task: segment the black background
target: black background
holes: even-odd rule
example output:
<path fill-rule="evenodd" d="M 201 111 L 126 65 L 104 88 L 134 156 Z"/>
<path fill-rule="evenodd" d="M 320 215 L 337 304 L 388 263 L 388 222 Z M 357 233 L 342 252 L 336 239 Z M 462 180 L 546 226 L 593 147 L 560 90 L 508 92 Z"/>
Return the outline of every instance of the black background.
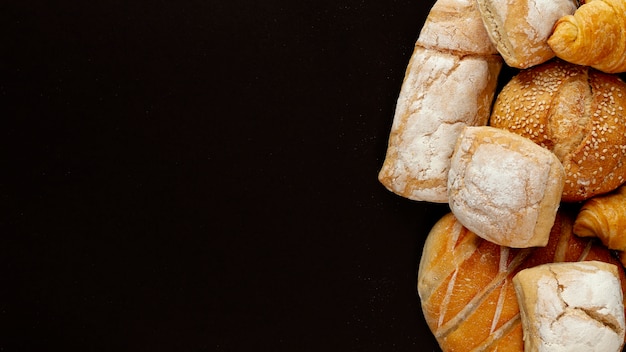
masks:
<path fill-rule="evenodd" d="M 416 288 L 417 267 L 423 242 L 430 227 L 448 210 L 447 206 L 408 201 L 388 192 L 377 182 L 403 74 L 420 30 L 433 1 L 285 1 L 10 1 L 0 4 L 2 132 L 2 228 L 0 235 L 0 351 L 43 351 L 51 349 L 101 351 L 437 351 L 437 345 L 422 319 Z"/>

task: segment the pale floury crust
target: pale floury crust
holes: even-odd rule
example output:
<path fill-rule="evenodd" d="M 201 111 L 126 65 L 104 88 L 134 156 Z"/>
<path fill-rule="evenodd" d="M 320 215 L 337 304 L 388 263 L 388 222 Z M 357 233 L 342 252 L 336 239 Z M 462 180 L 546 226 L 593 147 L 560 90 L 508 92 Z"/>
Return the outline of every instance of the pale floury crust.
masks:
<path fill-rule="evenodd" d="M 393 192 L 409 199 L 441 203 L 447 202 L 447 182 L 450 158 L 457 138 L 463 127 L 467 125 L 485 125 L 488 120 L 501 63 L 498 59 L 487 59 L 480 57 L 460 57 L 417 46 L 408 66 L 407 72 L 398 101 L 390 135 L 386 157 L 379 175 L 380 182 Z"/>
<path fill-rule="evenodd" d="M 522 69 L 531 67 L 547 61 L 556 55 L 548 44 L 548 39 L 552 33 L 553 25 L 562 17 L 574 13 L 577 7 L 575 0 L 477 0 L 481 16 L 490 38 L 505 61 L 509 66 Z"/>
<path fill-rule="evenodd" d="M 519 303 L 525 343 L 524 351 L 587 352 L 620 352 L 624 344 L 625 330 L 623 296 L 617 266 L 599 261 L 588 261 L 576 263 L 555 263 L 541 265 L 520 271 L 513 279 L 514 284 Z"/>
<path fill-rule="evenodd" d="M 462 224 L 481 237 L 500 245 L 521 248 L 546 245 L 559 205 L 564 182 L 564 169 L 554 154 L 527 139 L 507 131 L 485 126 L 465 127 L 459 138 L 452 157 L 448 181 L 449 204 L 452 211 Z"/>
<path fill-rule="evenodd" d="M 431 10 L 414 48 L 398 98 L 389 138 L 386 156 L 378 176 L 379 180 L 388 190 L 411 200 L 443 203 L 447 203 L 447 177 L 451 155 L 457 138 L 462 128 L 467 125 L 485 125 L 488 121 L 503 60 L 489 40 L 474 0 L 438 0 Z"/>

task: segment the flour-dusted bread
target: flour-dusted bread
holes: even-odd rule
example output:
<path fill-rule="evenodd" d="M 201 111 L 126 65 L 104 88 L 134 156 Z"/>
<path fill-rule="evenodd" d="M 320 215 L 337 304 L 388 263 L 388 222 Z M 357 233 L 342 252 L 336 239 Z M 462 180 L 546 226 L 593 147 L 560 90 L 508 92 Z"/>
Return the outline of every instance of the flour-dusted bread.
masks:
<path fill-rule="evenodd" d="M 476 0 L 438 0 L 431 9 L 417 41 L 417 45 L 427 48 L 435 49 L 439 51 L 443 51 L 485 56 L 498 54 L 497 49 L 490 39 L 481 17 Z"/>
<path fill-rule="evenodd" d="M 488 40 L 474 0 L 439 0 L 434 5 L 421 32 L 408 65 L 398 99 L 389 138 L 386 156 L 378 176 L 381 183 L 389 190 L 408 199 L 441 203 L 447 202 L 447 181 L 450 159 L 456 139 L 464 125 L 485 125 L 490 115 L 499 73 L 502 66 L 502 59 Z"/>
<path fill-rule="evenodd" d="M 379 175 L 380 182 L 393 192 L 409 199 L 442 203 L 448 202 L 447 182 L 450 159 L 457 138 L 465 125 L 485 125 L 488 120 L 500 63 L 498 59 L 469 56 L 463 57 L 417 46 L 408 66 L 406 77 L 398 100 L 385 160 Z"/>
<path fill-rule="evenodd" d="M 500 245 L 519 248 L 546 245 L 560 202 L 564 179 L 563 167 L 554 154 L 525 138 L 510 132 L 487 126 L 465 127 L 458 140 L 451 161 L 448 184 L 449 204 L 452 211 L 462 224 L 481 237 Z"/>
<path fill-rule="evenodd" d="M 610 251 L 596 241 L 575 236 L 572 232 L 574 214 L 570 214 L 563 209 L 558 212 L 547 246 L 517 249 L 497 245 L 481 238 L 460 224 L 454 215 L 450 213 L 441 218 L 431 230 L 425 242 L 419 266 L 417 287 L 425 319 L 443 351 L 504 351 L 523 352 L 523 334 L 519 307 L 512 280 L 516 273 L 524 269 L 547 263 L 596 260 L 614 264 L 618 269 L 623 288 L 625 279 L 622 267 Z"/>
<path fill-rule="evenodd" d="M 477 0 L 481 16 L 490 38 L 508 65 L 512 67 L 524 69 L 547 61 L 556 55 L 548 44 L 548 39 L 552 33 L 553 25 L 562 17 L 574 13 L 577 7 L 575 0 Z"/>
<path fill-rule="evenodd" d="M 556 59 L 550 62 L 521 71 L 507 83 L 497 97 L 489 124 L 494 127 L 502 128 L 528 138 L 556 154 L 565 168 L 566 176 L 562 202 L 577 202 L 614 190 L 626 181 L 626 85 L 618 76 L 607 74 L 585 66 L 579 66 Z"/>
<path fill-rule="evenodd" d="M 521 318 L 524 334 L 525 352 L 551 351 L 574 352 L 620 352 L 624 344 L 625 324 L 623 294 L 617 265 L 597 261 L 544 264 L 523 270 L 516 274 L 513 281 L 520 308 Z"/>

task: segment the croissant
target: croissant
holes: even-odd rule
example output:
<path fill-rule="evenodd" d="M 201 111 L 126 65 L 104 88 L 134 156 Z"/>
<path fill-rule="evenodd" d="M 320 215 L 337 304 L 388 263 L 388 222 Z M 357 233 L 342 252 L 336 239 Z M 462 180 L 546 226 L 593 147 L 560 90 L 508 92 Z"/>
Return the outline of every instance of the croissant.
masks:
<path fill-rule="evenodd" d="M 581 237 L 598 237 L 604 245 L 610 249 L 620 251 L 620 259 L 623 265 L 626 265 L 626 186 L 622 186 L 612 193 L 602 196 L 598 196 L 590 199 L 585 202 L 576 218 L 573 228 L 573 233 Z"/>
<path fill-rule="evenodd" d="M 568 15 L 561 18 L 555 24 L 553 33 L 548 40 L 548 44 L 555 53 L 557 57 L 575 64 L 589 66 L 608 73 L 626 72 L 626 0 L 588 0 L 575 11 L 573 15 Z"/>

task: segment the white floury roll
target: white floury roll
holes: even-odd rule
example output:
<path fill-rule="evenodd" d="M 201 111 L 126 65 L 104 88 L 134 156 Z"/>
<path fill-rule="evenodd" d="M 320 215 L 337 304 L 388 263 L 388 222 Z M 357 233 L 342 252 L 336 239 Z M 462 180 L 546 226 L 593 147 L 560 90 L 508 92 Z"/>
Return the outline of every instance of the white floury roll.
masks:
<path fill-rule="evenodd" d="M 595 261 L 587 262 L 545 264 L 520 271 L 513 280 L 520 308 L 525 344 L 524 351 L 529 352 L 539 351 L 588 352 L 620 352 L 624 344 L 625 323 L 623 299 L 623 295 L 616 265 Z"/>

